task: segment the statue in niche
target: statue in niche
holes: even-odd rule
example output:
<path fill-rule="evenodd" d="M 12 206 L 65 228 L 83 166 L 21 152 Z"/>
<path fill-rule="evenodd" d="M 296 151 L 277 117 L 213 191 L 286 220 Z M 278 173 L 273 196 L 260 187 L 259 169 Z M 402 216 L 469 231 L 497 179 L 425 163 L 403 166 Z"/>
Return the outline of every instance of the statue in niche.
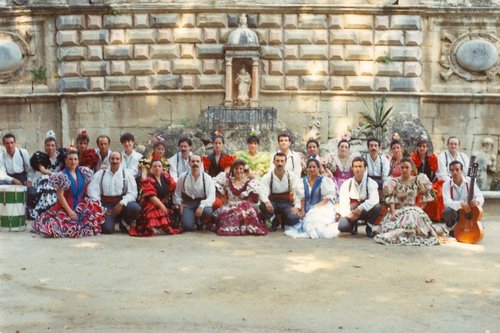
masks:
<path fill-rule="evenodd" d="M 312 139 L 319 140 L 321 135 L 320 134 L 321 122 L 319 118 L 315 117 L 313 117 L 309 124 L 309 128 L 310 128 L 306 135 L 304 136 L 304 140 L 306 141 L 310 139 Z"/>
<path fill-rule="evenodd" d="M 481 145 L 481 151 L 476 153 L 477 158 L 477 162 L 479 165 L 478 186 L 481 190 L 489 190 L 488 177 L 488 173 L 491 173 L 494 177 L 496 173 L 496 161 L 497 153 L 495 150 L 494 139 L 487 137 L 482 140 Z"/>
<path fill-rule="evenodd" d="M 236 102 L 236 105 L 241 106 L 245 106 L 249 105 L 249 92 L 252 81 L 250 74 L 248 73 L 244 67 L 243 67 L 237 75 L 235 82 L 238 86 L 238 94 Z"/>

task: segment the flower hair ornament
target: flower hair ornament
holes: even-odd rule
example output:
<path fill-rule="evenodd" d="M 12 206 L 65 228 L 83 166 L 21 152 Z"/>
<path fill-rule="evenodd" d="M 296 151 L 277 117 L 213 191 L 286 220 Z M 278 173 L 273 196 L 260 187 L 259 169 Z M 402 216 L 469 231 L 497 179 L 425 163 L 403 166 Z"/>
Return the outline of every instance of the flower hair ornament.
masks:
<path fill-rule="evenodd" d="M 351 136 L 350 133 L 345 133 L 341 135 L 340 140 L 341 141 L 345 141 L 349 142 L 351 140 Z"/>
<path fill-rule="evenodd" d="M 259 126 L 258 126 L 255 128 L 252 127 L 250 134 L 250 136 L 254 136 L 259 137 L 260 133 L 261 133 L 259 129 Z"/>
<path fill-rule="evenodd" d="M 165 143 L 165 140 L 162 135 L 158 134 L 157 134 L 150 139 L 149 144 L 153 146 L 153 147 L 160 143 L 163 144 Z"/>
<path fill-rule="evenodd" d="M 401 139 L 400 135 L 396 132 L 394 133 L 393 133 L 391 137 L 391 141 L 401 141 Z"/>
<path fill-rule="evenodd" d="M 84 128 L 83 128 L 80 133 L 80 134 L 84 135 L 88 135 L 88 133 L 86 129 Z"/>
<path fill-rule="evenodd" d="M 48 139 L 46 138 L 51 138 L 56 139 L 56 135 L 55 131 L 51 129 L 52 130 L 47 131 L 45 138 Z"/>
<path fill-rule="evenodd" d="M 150 166 L 155 161 L 160 161 L 162 164 L 163 169 L 168 172 L 169 164 L 168 160 L 161 156 L 157 154 L 152 154 L 151 159 Z"/>

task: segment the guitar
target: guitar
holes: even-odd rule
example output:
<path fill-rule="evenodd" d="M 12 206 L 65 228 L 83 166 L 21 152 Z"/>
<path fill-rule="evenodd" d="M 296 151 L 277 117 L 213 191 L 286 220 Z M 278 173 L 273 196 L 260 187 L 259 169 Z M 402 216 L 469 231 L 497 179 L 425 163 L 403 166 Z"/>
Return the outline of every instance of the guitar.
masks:
<path fill-rule="evenodd" d="M 458 242 L 473 244 L 480 241 L 484 235 L 483 227 L 480 221 L 483 215 L 483 211 L 481 207 L 471 207 L 471 212 L 467 213 L 462 209 L 458 210 L 459 216 L 458 221 L 454 229 L 455 237 Z M 468 197 L 468 203 L 470 204 L 474 196 L 475 181 L 477 176 L 479 167 L 475 156 L 471 156 L 470 165 L 468 172 L 471 182 Z"/>

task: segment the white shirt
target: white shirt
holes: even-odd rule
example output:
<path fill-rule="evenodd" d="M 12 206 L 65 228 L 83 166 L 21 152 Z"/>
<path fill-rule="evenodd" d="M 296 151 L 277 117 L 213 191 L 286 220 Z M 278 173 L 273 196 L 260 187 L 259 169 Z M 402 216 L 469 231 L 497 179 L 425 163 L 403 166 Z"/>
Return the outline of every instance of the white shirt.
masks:
<path fill-rule="evenodd" d="M 27 172 L 27 177 L 28 181 L 32 180 L 34 172 L 30 165 L 29 159 L 30 157 L 28 151 L 25 149 L 16 147 L 15 151 L 13 156 L 10 156 L 6 151 L 2 151 L 0 155 L 0 180 L 6 181 L 12 184 L 13 177 L 11 177 L 7 174 L 21 173 L 25 171 Z"/>
<path fill-rule="evenodd" d="M 375 160 L 372 160 L 372 159 L 369 153 L 365 157 L 368 166 L 367 171 L 368 169 L 368 176 L 382 177 L 384 181 L 388 179 L 390 168 L 390 164 L 389 160 L 385 157 L 379 154 Z"/>
<path fill-rule="evenodd" d="M 201 200 L 199 207 L 203 208 L 207 207 L 211 207 L 216 198 L 215 187 L 215 183 L 212 177 L 202 171 L 201 172 L 197 179 L 195 180 L 191 172 L 181 174 L 176 184 L 176 188 L 174 193 L 173 200 L 174 204 L 178 205 L 182 204 L 182 193 L 194 199 L 206 197 L 205 199 Z M 205 182 L 205 186 L 203 185 L 203 181 Z"/>
<path fill-rule="evenodd" d="M 286 155 L 286 164 L 285 169 L 293 173 L 299 178 L 301 177 L 302 169 L 302 158 L 300 153 L 292 151 L 293 150 L 288 150 L 288 152 Z M 274 171 L 274 166 L 273 162 L 274 156 L 273 154 L 271 157 L 270 171 Z"/>
<path fill-rule="evenodd" d="M 461 202 L 468 202 L 468 197 L 470 186 L 470 181 L 469 177 L 463 176 L 463 180 L 460 186 L 459 186 L 451 179 L 446 180 L 443 185 L 443 199 L 445 207 L 449 207 L 457 212 L 461 207 Z M 479 188 L 478 187 L 477 182 L 475 182 L 474 187 L 474 194 L 473 199 L 478 201 L 481 207 L 484 203 L 484 197 Z"/>
<path fill-rule="evenodd" d="M 272 193 L 283 193 L 288 192 L 289 187 L 294 194 L 293 199 L 293 206 L 299 209 L 301 208 L 301 203 L 300 199 L 296 193 L 297 185 L 300 180 L 293 172 L 286 171 L 281 180 L 275 175 L 274 171 L 270 171 L 264 175 L 260 181 L 261 181 L 266 198 L 271 194 L 271 176 L 273 180 L 272 189 Z M 290 187 L 288 182 L 288 178 L 290 178 Z M 286 176 L 289 175 L 290 177 Z"/>
<path fill-rule="evenodd" d="M 125 169 L 130 169 L 135 177 L 136 176 L 137 176 L 139 172 L 139 161 L 142 159 L 143 155 L 133 150 L 131 154 L 127 155 L 124 151 L 121 153 L 122 159 L 121 167 Z"/>
<path fill-rule="evenodd" d="M 111 154 L 111 150 L 108 150 L 108 152 L 107 156 L 103 159 L 102 160 L 100 153 L 100 151 L 97 147 L 96 151 L 97 155 L 98 155 L 99 159 L 97 166 L 97 170 L 99 170 L 100 169 L 102 165 L 106 165 L 107 168 L 111 167 L 110 166 L 109 158 Z"/>
<path fill-rule="evenodd" d="M 94 174 L 90 183 L 89 183 L 87 192 L 90 199 L 96 201 L 101 201 L 101 196 L 123 196 L 120 202 L 125 206 L 130 202 L 136 200 L 138 192 L 137 189 L 137 185 L 131 170 L 119 168 L 114 174 L 109 168 L 105 170 L 99 170 Z M 126 191 L 125 195 L 122 195 L 124 190 L 124 179 L 125 181 Z M 122 177 L 125 172 L 125 179 Z M 101 190 L 101 180 L 102 182 L 102 193 Z"/>
<path fill-rule="evenodd" d="M 173 179 L 177 182 L 179 176 L 185 172 L 191 171 L 191 168 L 189 164 L 189 157 L 186 161 L 182 158 L 182 154 L 179 152 L 174 155 L 168 159 L 170 167 L 169 168 L 169 172 Z M 200 165 L 200 172 L 204 172 L 203 164 L 202 162 Z M 190 151 L 189 156 L 193 155 Z"/>
<path fill-rule="evenodd" d="M 463 165 L 463 170 L 466 174 L 469 168 L 469 158 L 466 154 L 461 152 L 457 152 L 456 158 L 452 157 L 449 151 L 444 151 L 439 154 L 438 159 L 438 169 L 436 173 L 437 178 L 441 180 L 446 180 L 452 177 L 449 170 L 449 164 L 453 161 L 460 161 Z"/>
<path fill-rule="evenodd" d="M 366 200 L 357 207 L 363 212 L 369 211 L 372 208 L 379 203 L 378 184 L 372 179 L 367 177 L 368 199 L 366 198 L 367 194 L 366 188 L 357 183 L 354 177 L 352 177 L 344 182 L 340 188 L 339 193 L 339 213 L 343 216 L 347 216 L 351 213 L 350 202 L 351 199 L 361 201 Z"/>

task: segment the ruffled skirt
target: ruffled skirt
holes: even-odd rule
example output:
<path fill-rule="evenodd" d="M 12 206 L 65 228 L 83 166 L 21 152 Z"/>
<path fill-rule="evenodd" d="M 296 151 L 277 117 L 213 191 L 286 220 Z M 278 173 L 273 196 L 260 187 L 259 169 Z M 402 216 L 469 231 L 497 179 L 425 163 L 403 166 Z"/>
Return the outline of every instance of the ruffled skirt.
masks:
<path fill-rule="evenodd" d="M 260 221 L 260 214 L 255 203 L 248 201 L 241 201 L 235 206 L 223 206 L 214 212 L 215 224 L 211 225 L 210 230 L 214 231 L 220 236 L 260 235 L 267 235 L 268 231 L 265 225 Z"/>
<path fill-rule="evenodd" d="M 328 239 L 336 237 L 339 233 L 338 228 L 338 223 L 335 222 L 335 207 L 330 201 L 327 204 L 320 207 L 315 206 L 309 210 L 301 221 L 297 224 L 293 226 L 286 226 L 284 234 L 287 236 L 294 238 L 313 238 L 311 239 L 326 238 Z"/>
<path fill-rule="evenodd" d="M 55 188 L 50 184 L 49 180 L 50 176 L 44 175 L 37 180 L 33 185 L 36 192 L 34 196 L 30 205 L 29 211 L 29 215 L 30 219 L 35 220 L 38 216 L 52 207 L 57 201 L 57 192 Z"/>
<path fill-rule="evenodd" d="M 168 213 L 164 212 L 152 203 L 148 201 L 145 206 L 142 207 L 141 216 L 141 223 L 137 225 L 136 229 L 138 237 L 148 237 L 162 234 L 166 234 L 171 235 L 178 234 L 182 232 L 182 228 L 173 225 L 173 212 L 167 207 Z"/>

